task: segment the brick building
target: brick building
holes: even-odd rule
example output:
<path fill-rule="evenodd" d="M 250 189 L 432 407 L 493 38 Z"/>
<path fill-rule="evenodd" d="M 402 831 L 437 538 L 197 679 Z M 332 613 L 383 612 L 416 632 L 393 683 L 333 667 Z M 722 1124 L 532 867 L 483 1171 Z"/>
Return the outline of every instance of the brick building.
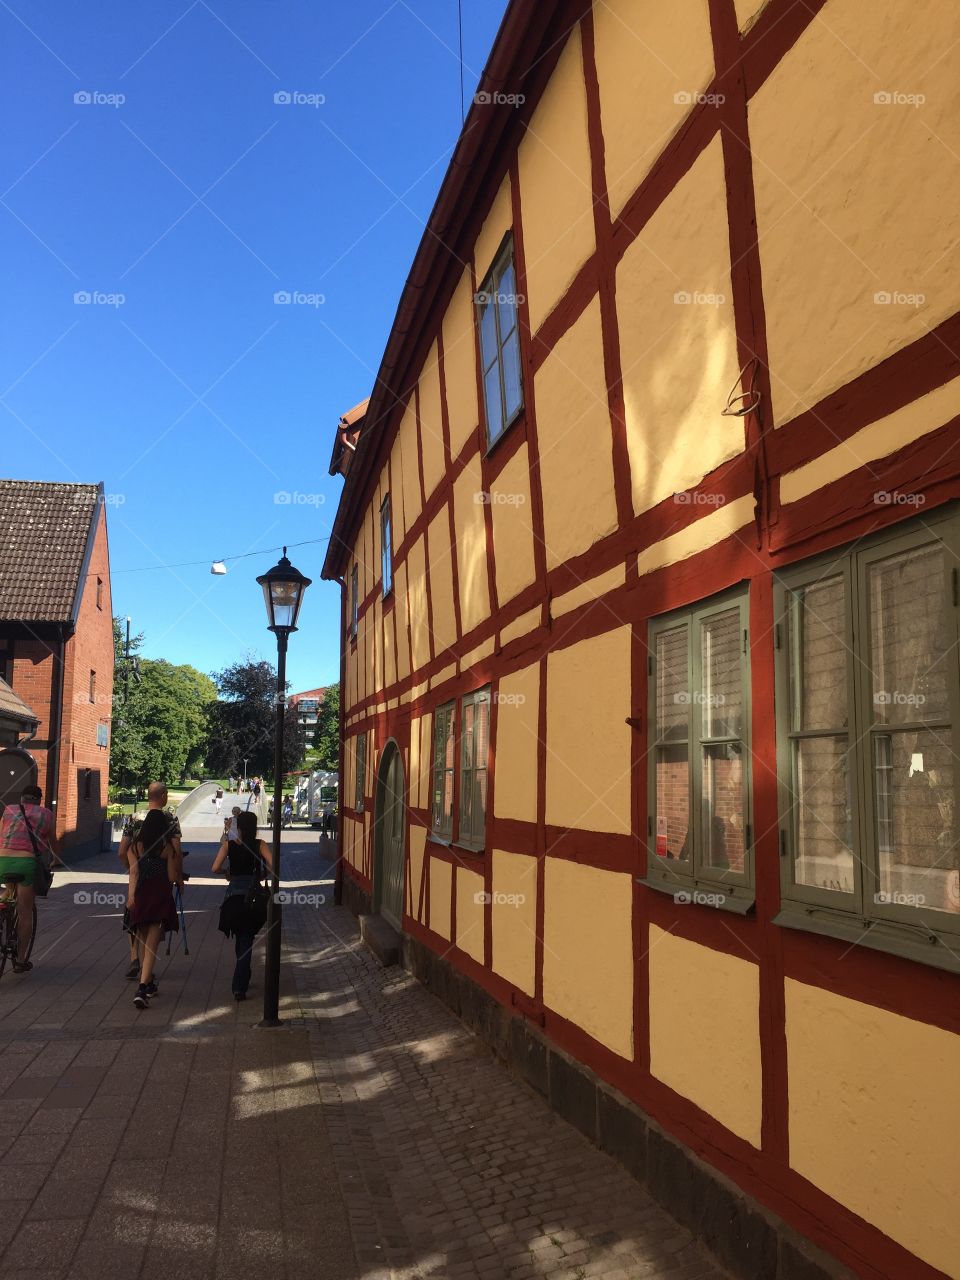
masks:
<path fill-rule="evenodd" d="M 37 765 L 37 780 L 57 818 L 57 830 L 68 854 L 98 850 L 107 792 L 114 656 L 108 543 L 102 485 L 0 480 L 0 528 L 5 532 L 0 549 L 0 675 L 38 720 L 36 733 L 26 745 Z"/>
<path fill-rule="evenodd" d="M 303 730 L 306 748 L 313 746 L 319 712 L 326 692 L 326 686 L 305 691 L 289 694 L 287 701 L 290 708 L 295 709 L 298 721 Z"/>

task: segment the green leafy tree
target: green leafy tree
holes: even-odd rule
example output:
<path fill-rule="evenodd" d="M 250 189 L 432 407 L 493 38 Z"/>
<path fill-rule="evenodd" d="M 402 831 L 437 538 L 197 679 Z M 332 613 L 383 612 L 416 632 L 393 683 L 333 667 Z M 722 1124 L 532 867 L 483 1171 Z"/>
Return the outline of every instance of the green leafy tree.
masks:
<path fill-rule="evenodd" d="M 144 639 L 142 632 L 131 637 L 128 657 L 125 640 L 125 620 L 114 616 L 113 627 L 115 657 L 110 764 L 110 780 L 113 785 L 133 785 L 141 778 L 145 765 L 142 735 L 142 710 L 138 699 L 141 682 L 139 653 Z"/>
<path fill-rule="evenodd" d="M 313 742 L 316 759 L 315 763 L 317 768 L 327 770 L 335 770 L 339 768 L 340 716 L 340 684 L 333 684 L 325 690 L 318 712 Z"/>
<path fill-rule="evenodd" d="M 276 715 L 276 669 L 266 661 L 248 661 L 235 664 L 213 675 L 220 697 L 207 709 L 207 771 L 214 776 L 243 773 L 243 758 L 247 759 L 247 775 L 273 776 Z M 305 752 L 304 734 L 292 710 L 285 718 L 283 762 L 285 772 L 301 767 Z"/>

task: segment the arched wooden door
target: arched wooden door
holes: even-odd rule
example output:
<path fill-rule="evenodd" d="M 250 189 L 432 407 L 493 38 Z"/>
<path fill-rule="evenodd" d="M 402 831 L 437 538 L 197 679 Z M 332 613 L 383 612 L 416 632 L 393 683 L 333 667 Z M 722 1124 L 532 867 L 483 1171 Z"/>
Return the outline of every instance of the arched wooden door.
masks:
<path fill-rule="evenodd" d="M 398 930 L 402 927 L 405 850 L 405 795 L 403 766 L 401 754 L 395 742 L 390 741 L 383 752 L 378 770 L 375 801 L 375 824 L 373 910 L 381 914 Z"/>

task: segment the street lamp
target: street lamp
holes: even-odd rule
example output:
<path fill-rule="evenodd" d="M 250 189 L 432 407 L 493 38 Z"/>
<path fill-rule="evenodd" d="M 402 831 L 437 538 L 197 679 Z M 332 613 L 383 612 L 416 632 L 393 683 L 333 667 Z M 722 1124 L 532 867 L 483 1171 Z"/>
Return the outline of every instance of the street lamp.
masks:
<path fill-rule="evenodd" d="M 280 888 L 282 788 L 283 776 L 283 741 L 286 681 L 285 674 L 288 635 L 295 630 L 305 590 L 312 583 L 288 561 L 285 546 L 280 562 L 256 580 L 263 590 L 268 617 L 268 627 L 277 636 L 278 656 L 276 706 L 276 731 L 274 777 L 273 840 L 273 869 L 271 890 L 268 905 L 263 1017 L 260 1026 L 279 1027 L 279 983 L 281 948 L 282 910 L 278 899 Z"/>

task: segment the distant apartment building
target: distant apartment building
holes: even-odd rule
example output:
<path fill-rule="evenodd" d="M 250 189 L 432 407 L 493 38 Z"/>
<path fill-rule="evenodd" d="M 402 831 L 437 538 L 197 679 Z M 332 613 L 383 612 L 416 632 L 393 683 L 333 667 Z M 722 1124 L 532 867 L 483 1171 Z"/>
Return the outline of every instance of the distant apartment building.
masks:
<path fill-rule="evenodd" d="M 326 686 L 288 695 L 287 702 L 289 707 L 295 708 L 298 722 L 303 731 L 305 745 L 308 749 L 313 746 L 319 711 L 326 691 Z"/>
<path fill-rule="evenodd" d="M 960 1052 L 960 830 L 957 818 L 960 700 L 960 140 L 956 66 L 960 12 L 933 0 L 513 0 L 413 263 L 370 399 L 340 421 L 332 466 L 345 480 L 323 575 L 342 584 L 344 900 L 396 927 L 405 962 L 594 1141 L 618 1155 L 741 1276 L 835 1276 L 838 1262 L 860 1277 L 926 1280 L 960 1275 L 960 1216 L 957 1212 Z"/>
<path fill-rule="evenodd" d="M 54 811 L 66 855 L 98 850 L 107 797 L 114 658 L 109 561 L 103 485 L 0 480 L 0 677 L 13 691 L 0 699 L 0 715 L 24 717 L 23 705 L 36 722 L 8 746 L 7 771 L 26 769 L 43 789 L 45 801 Z"/>

